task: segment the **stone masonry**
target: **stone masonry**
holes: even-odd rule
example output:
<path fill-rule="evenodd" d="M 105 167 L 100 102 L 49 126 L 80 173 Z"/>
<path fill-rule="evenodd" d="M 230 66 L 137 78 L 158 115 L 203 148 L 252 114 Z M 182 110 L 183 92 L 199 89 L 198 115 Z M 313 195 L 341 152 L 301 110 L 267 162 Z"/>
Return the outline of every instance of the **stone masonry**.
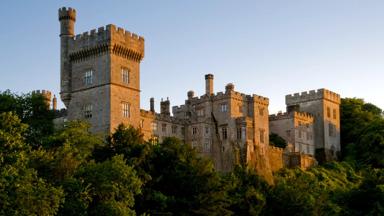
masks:
<path fill-rule="evenodd" d="M 272 182 L 272 172 L 284 166 L 286 159 L 282 154 L 288 150 L 269 147 L 270 126 L 273 130 L 283 131 L 287 129 L 271 123 L 281 117 L 270 117 L 268 109 L 270 99 L 257 95 L 246 95 L 236 91 L 234 85 L 230 83 L 225 88 L 224 92 L 214 93 L 214 75 L 208 73 L 205 77 L 205 94 L 199 97 L 195 96 L 193 91 L 188 91 L 184 105 L 172 107 L 172 113 L 169 99 L 161 100 L 160 104 L 161 108 L 160 113 L 155 112 L 154 106 L 155 100 L 151 97 L 150 104 L 150 110 L 140 110 L 140 63 L 144 56 L 144 38 L 112 25 L 108 25 L 75 36 L 76 10 L 64 7 L 59 10 L 61 49 L 61 99 L 67 108 L 68 120 L 82 119 L 89 122 L 93 133 L 111 133 L 121 123 L 140 128 L 146 140 L 156 143 L 170 136 L 176 137 L 195 148 L 201 155 L 211 158 L 217 170 L 224 171 L 231 171 L 236 164 L 246 164 L 256 169 L 259 174 L 265 177 L 267 181 Z M 340 150 L 339 133 L 339 96 L 327 90 L 320 90 L 307 94 L 287 96 L 286 101 L 289 112 L 296 110 L 293 114 L 282 115 L 290 120 L 286 125 L 292 132 L 292 137 L 286 137 L 294 146 L 293 152 L 303 153 L 314 156 L 314 145 L 319 149 L 324 149 L 326 159 L 336 156 L 336 152 Z M 300 130 L 313 136 L 313 142 L 300 140 L 300 136 L 293 135 Z M 328 116 L 328 109 L 335 115 Z M 302 112 L 312 113 L 313 117 Z"/>

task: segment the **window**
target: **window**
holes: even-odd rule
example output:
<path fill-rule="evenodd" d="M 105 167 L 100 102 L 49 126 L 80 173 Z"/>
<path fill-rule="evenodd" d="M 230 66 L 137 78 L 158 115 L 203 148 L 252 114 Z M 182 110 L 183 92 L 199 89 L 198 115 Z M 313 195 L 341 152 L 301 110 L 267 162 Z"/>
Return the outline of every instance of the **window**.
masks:
<path fill-rule="evenodd" d="M 143 128 L 144 128 L 144 120 L 143 118 L 140 122 L 140 127 Z"/>
<path fill-rule="evenodd" d="M 153 131 L 157 131 L 157 122 L 152 122 L 151 124 L 151 128 Z"/>
<path fill-rule="evenodd" d="M 228 106 L 225 102 L 224 104 L 221 104 L 220 107 L 220 111 L 223 112 L 227 112 L 228 110 Z"/>
<path fill-rule="evenodd" d="M 337 119 L 337 116 L 336 109 L 333 109 L 333 119 Z"/>
<path fill-rule="evenodd" d="M 239 111 L 239 113 L 242 113 L 243 112 L 243 108 L 240 104 L 238 107 Z"/>
<path fill-rule="evenodd" d="M 92 111 L 93 107 L 92 104 L 88 104 L 84 106 L 83 109 L 84 117 L 88 119 L 91 118 L 92 118 Z"/>
<path fill-rule="evenodd" d="M 85 85 L 89 85 L 92 84 L 93 80 L 93 70 L 89 70 L 85 72 L 84 81 Z"/>
<path fill-rule="evenodd" d="M 331 108 L 327 107 L 327 117 L 330 118 L 331 118 L 331 114 L 330 109 Z"/>
<path fill-rule="evenodd" d="M 130 83 L 129 82 L 129 70 L 126 68 L 122 68 L 121 72 L 122 70 L 122 82 L 126 84 Z"/>
<path fill-rule="evenodd" d="M 192 134 L 195 135 L 197 134 L 197 127 L 193 127 L 192 130 Z"/>
<path fill-rule="evenodd" d="M 210 131 L 208 126 L 206 126 L 205 129 L 205 134 L 209 134 L 209 130 Z"/>
<path fill-rule="evenodd" d="M 122 103 L 122 116 L 125 118 L 129 118 L 130 116 L 130 104 L 126 102 L 122 102 L 121 105 Z"/>
<path fill-rule="evenodd" d="M 162 124 L 162 132 L 166 133 L 167 125 L 166 124 Z"/>
<path fill-rule="evenodd" d="M 265 133 L 264 129 L 260 129 L 260 143 L 264 143 L 265 141 L 265 134 L 263 133 Z"/>
<path fill-rule="evenodd" d="M 262 116 L 264 115 L 264 108 L 260 107 L 259 108 L 259 115 Z"/>
<path fill-rule="evenodd" d="M 328 127 L 329 131 L 329 136 L 332 137 L 336 136 L 336 126 L 334 124 L 330 123 L 329 124 L 329 129 Z"/>
<path fill-rule="evenodd" d="M 237 139 L 240 140 L 242 139 L 242 129 L 243 128 L 239 127 L 237 129 Z"/>
<path fill-rule="evenodd" d="M 204 109 L 198 109 L 197 112 L 197 116 L 202 117 L 204 116 Z"/>
<path fill-rule="evenodd" d="M 158 144 L 159 142 L 159 137 L 157 136 L 152 136 L 150 140 L 149 139 L 150 143 L 154 144 Z"/>
<path fill-rule="evenodd" d="M 298 133 L 298 138 L 302 138 L 302 132 L 299 128 Z"/>
<path fill-rule="evenodd" d="M 177 133 L 177 127 L 178 126 L 174 125 L 172 127 L 172 133 L 175 134 Z"/>
<path fill-rule="evenodd" d="M 192 148 L 197 148 L 197 141 L 193 140 L 191 144 L 192 144 Z"/>
<path fill-rule="evenodd" d="M 211 140 L 209 139 L 205 139 L 203 148 L 204 152 L 211 152 Z"/>
<path fill-rule="evenodd" d="M 228 138 L 227 127 L 222 127 L 222 138 L 225 140 Z"/>

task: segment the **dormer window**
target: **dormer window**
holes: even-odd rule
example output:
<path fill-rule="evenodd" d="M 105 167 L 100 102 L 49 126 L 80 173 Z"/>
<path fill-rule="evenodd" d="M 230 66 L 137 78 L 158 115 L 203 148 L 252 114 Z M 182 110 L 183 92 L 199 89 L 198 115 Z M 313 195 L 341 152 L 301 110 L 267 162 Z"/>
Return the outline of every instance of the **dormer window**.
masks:
<path fill-rule="evenodd" d="M 91 85 L 93 82 L 93 70 L 88 70 L 87 72 L 86 70 L 84 77 L 84 81 L 85 85 Z"/>
<path fill-rule="evenodd" d="M 124 84 L 128 84 L 129 82 L 129 70 L 126 68 L 122 68 L 121 72 L 122 74 L 122 81 Z"/>

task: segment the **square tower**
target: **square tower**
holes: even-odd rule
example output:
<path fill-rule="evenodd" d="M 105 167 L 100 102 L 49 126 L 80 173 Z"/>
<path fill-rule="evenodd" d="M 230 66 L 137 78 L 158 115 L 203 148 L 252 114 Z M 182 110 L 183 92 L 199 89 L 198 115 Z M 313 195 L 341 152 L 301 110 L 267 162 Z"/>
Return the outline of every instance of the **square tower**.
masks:
<path fill-rule="evenodd" d="M 328 161 L 337 159 L 338 154 L 341 150 L 340 145 L 340 95 L 326 89 L 318 89 L 317 91 L 313 90 L 308 92 L 296 93 L 293 95 L 286 95 L 287 112 L 295 111 L 308 112 L 314 116 L 314 137 L 316 152 L 316 159 L 320 162 Z"/>
<path fill-rule="evenodd" d="M 74 36 L 74 25 L 76 18 L 76 11 L 71 8 L 61 8 L 59 11 L 59 20 L 61 24 L 61 97 L 68 110 L 68 120 L 80 119 L 84 119 L 90 122 L 92 132 L 111 132 L 116 128 L 118 124 L 123 123 L 138 127 L 140 119 L 140 63 L 144 56 L 144 38 L 126 31 L 113 25 L 109 25 Z"/>

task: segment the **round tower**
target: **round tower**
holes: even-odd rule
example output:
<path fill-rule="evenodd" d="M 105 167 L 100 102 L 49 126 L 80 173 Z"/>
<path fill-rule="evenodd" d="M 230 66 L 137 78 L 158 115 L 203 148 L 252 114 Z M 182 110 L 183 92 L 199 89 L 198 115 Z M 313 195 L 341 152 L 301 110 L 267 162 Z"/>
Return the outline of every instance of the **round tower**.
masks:
<path fill-rule="evenodd" d="M 76 10 L 69 7 L 70 8 L 62 7 L 64 8 L 60 8 L 58 13 L 59 19 L 61 26 L 60 36 L 68 36 L 73 37 L 74 35 L 74 26 L 76 19 Z"/>
<path fill-rule="evenodd" d="M 60 95 L 62 100 L 66 107 L 68 107 L 71 99 L 71 67 L 69 57 L 69 44 L 72 39 L 73 41 L 74 33 L 75 35 L 74 29 L 76 18 L 76 11 L 75 9 L 63 7 L 59 9 L 58 13 L 58 17 L 60 22 L 61 28 L 60 32 L 61 44 L 61 57 L 60 55 L 61 61 L 61 89 Z"/>

